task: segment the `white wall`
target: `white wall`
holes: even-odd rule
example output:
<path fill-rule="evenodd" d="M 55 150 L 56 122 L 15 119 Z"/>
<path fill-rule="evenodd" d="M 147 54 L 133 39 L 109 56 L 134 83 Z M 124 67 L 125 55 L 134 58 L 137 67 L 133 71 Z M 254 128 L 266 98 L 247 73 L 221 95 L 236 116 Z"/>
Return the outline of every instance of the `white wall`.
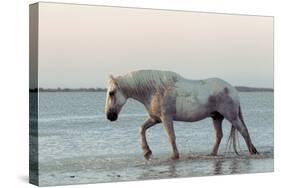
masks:
<path fill-rule="evenodd" d="M 1 59 L 0 78 L 1 88 L 0 106 L 1 113 L 0 134 L 0 147 L 1 149 L 0 162 L 1 187 L 34 187 L 27 183 L 28 175 L 28 2 L 20 0 L 1 1 L 0 12 L 0 33 Z M 134 0 L 98 0 L 83 0 L 69 1 L 64 2 L 73 2 L 97 4 L 127 6 L 154 8 L 174 9 L 215 12 L 230 13 L 255 14 L 260 15 L 275 15 L 275 92 L 276 96 L 280 96 L 281 79 L 280 54 L 280 47 L 281 43 L 280 39 L 281 23 L 280 7 L 277 0 L 214 0 L 210 1 L 198 0 L 142 0 L 138 1 Z M 91 187 L 106 188 L 114 186 L 117 188 L 142 187 L 223 187 L 231 188 L 244 187 L 275 187 L 279 186 L 281 177 L 280 164 L 281 155 L 279 143 L 281 143 L 280 117 L 278 114 L 280 111 L 280 97 L 275 97 L 275 141 L 276 145 L 275 150 L 275 173 L 265 174 L 259 174 L 195 178 L 147 181 L 141 182 L 112 183 L 95 185 L 66 186 L 67 188 L 76 187 Z"/>

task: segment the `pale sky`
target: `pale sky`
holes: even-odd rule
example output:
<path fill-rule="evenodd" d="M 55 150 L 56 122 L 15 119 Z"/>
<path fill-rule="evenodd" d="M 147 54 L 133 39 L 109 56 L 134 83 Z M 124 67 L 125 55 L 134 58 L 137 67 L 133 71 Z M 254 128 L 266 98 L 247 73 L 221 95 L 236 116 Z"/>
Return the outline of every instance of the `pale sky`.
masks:
<path fill-rule="evenodd" d="M 60 88 L 106 87 L 106 81 L 109 74 L 118 75 L 141 69 L 153 69 L 174 71 L 189 79 L 202 79 L 212 77 L 220 77 L 235 86 L 239 85 L 257 87 L 273 87 L 273 17 L 247 16 L 188 12 L 145 9 L 110 7 L 79 5 L 45 3 L 40 3 L 39 8 L 39 87 L 48 88 Z"/>

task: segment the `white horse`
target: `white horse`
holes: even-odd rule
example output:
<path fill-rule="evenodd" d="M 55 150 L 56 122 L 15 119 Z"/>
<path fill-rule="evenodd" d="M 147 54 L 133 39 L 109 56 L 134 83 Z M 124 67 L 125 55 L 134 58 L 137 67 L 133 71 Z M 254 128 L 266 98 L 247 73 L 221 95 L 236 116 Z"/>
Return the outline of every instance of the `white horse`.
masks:
<path fill-rule="evenodd" d="M 142 103 L 145 107 L 148 113 L 148 118 L 140 127 L 141 146 L 146 159 L 149 159 L 152 153 L 147 143 L 145 133 L 147 129 L 159 123 L 162 123 L 166 131 L 170 143 L 172 147 L 172 159 L 179 159 L 179 153 L 176 144 L 176 139 L 173 125 L 173 121 L 179 121 L 192 122 L 201 120 L 208 117 L 212 118 L 216 136 L 215 144 L 210 155 L 217 155 L 218 149 L 223 135 L 222 130 L 222 122 L 225 117 L 232 125 L 230 136 L 233 140 L 233 148 L 238 155 L 235 144 L 235 131 L 238 130 L 243 137 L 247 145 L 250 154 L 258 154 L 258 153 L 252 142 L 246 126 L 243 120 L 240 105 L 238 93 L 235 88 L 223 80 L 216 78 L 211 78 L 203 80 L 192 80 L 186 79 L 176 73 L 168 71 L 146 70 L 140 70 L 116 77 L 110 76 L 107 85 L 107 93 L 105 107 L 105 112 L 108 119 L 112 121 L 117 120 L 118 115 L 128 98 L 132 98 Z"/>

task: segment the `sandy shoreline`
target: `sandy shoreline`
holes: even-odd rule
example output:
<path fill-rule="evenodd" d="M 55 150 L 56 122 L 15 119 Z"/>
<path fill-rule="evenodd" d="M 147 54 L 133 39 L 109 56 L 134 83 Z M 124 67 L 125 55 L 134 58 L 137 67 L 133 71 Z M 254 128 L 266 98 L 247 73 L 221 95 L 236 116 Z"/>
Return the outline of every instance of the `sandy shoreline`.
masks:
<path fill-rule="evenodd" d="M 40 164 L 40 169 L 39 180 L 41 186 L 46 186 L 68 184 L 78 184 L 97 183 L 144 180 L 155 179 L 192 177 L 204 176 L 238 174 L 251 173 L 271 172 L 274 170 L 273 155 L 273 148 L 263 148 L 263 151 L 258 156 L 249 156 L 246 151 L 242 151 L 240 156 L 238 156 L 233 153 L 227 153 L 223 155 L 213 156 L 207 156 L 207 153 L 183 153 L 179 161 L 174 161 L 167 159 L 167 155 L 165 154 L 155 157 L 148 161 L 144 160 L 141 156 L 134 156 L 130 155 L 126 156 L 115 156 L 112 158 L 99 158 L 91 157 L 64 159 L 54 161 L 50 161 Z"/>

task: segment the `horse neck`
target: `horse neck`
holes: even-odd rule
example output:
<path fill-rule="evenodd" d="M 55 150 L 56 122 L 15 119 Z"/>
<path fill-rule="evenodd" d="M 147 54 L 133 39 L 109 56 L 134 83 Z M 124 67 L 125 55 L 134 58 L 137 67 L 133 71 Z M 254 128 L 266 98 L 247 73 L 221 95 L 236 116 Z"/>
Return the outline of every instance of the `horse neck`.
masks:
<path fill-rule="evenodd" d="M 145 88 L 140 87 L 128 84 L 129 83 L 124 84 L 124 81 L 121 85 L 120 83 L 119 86 L 122 91 L 127 98 L 131 98 L 136 100 L 146 105 L 149 103 L 151 96 L 153 92 Z"/>
<path fill-rule="evenodd" d="M 140 102 L 145 105 L 149 103 L 151 97 L 151 93 L 146 91 L 142 91 L 141 89 L 137 88 L 136 88 L 132 90 L 132 88 L 128 89 L 130 90 L 122 89 L 122 90 L 125 95 L 127 98 L 131 98 Z"/>

